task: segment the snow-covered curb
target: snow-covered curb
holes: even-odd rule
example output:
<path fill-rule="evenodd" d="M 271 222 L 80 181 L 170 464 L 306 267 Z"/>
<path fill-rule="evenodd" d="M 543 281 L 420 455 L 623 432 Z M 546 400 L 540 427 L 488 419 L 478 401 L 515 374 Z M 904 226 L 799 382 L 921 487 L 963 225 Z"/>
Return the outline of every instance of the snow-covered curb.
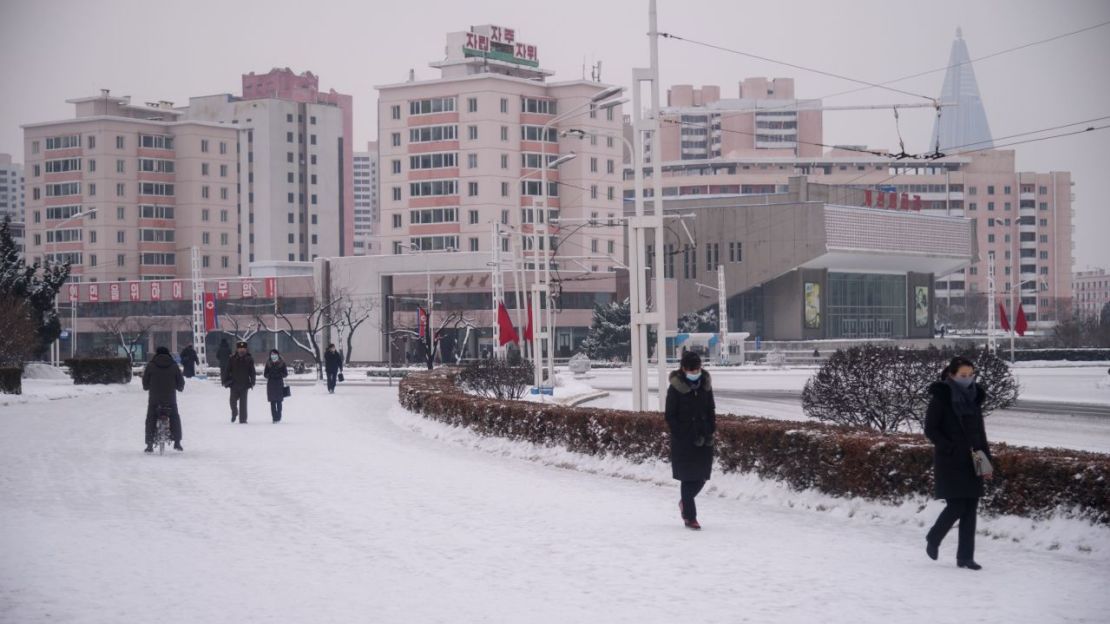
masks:
<path fill-rule="evenodd" d="M 130 384 L 102 384 L 76 385 L 68 378 L 63 380 L 45 379 L 25 379 L 22 383 L 22 395 L 0 394 L 0 406 L 27 404 L 66 399 L 71 399 L 99 395 L 105 395 L 129 392 L 141 392 L 141 382 L 140 378 L 134 378 Z"/>
<path fill-rule="evenodd" d="M 703 495 L 832 514 L 837 517 L 894 525 L 911 525 L 923 536 L 943 506 L 942 502 L 917 496 L 896 505 L 884 504 L 857 498 L 838 498 L 814 490 L 796 491 L 780 482 L 763 479 L 751 474 L 721 473 L 718 467 Z M 394 404 L 389 413 L 392 422 L 429 438 L 489 453 L 587 473 L 633 480 L 660 486 L 674 487 L 668 462 L 654 460 L 637 464 L 620 457 L 600 457 L 571 452 L 559 446 L 545 447 L 527 442 L 481 436 L 463 427 L 454 427 L 426 418 Z M 1048 520 L 1035 520 L 1014 516 L 979 516 L 978 534 L 992 539 L 1020 543 L 1030 548 L 1104 556 L 1110 553 L 1110 529 L 1062 513 Z"/>

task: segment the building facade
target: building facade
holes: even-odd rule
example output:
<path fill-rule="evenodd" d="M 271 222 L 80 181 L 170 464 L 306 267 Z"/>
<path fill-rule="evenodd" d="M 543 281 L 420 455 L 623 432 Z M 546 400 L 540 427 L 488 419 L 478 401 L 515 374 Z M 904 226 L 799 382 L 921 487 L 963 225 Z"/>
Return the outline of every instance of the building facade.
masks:
<path fill-rule="evenodd" d="M 106 90 L 99 96 L 69 100 L 77 110 L 73 119 L 24 125 L 27 236 L 26 255 L 32 261 L 71 262 L 74 281 L 104 282 L 175 279 L 191 275 L 191 247 L 197 247 L 206 276 L 237 276 L 241 264 L 237 238 L 238 177 L 236 172 L 238 141 L 237 129 L 219 124 L 187 120 L 166 101 L 136 105 L 127 97 L 115 97 Z"/>
<path fill-rule="evenodd" d="M 243 96 L 224 94 L 191 98 L 189 106 L 181 110 L 186 119 L 223 124 L 241 131 L 238 159 L 241 205 L 239 242 L 245 265 L 251 262 L 285 261 L 308 262 L 318 256 L 350 255 L 354 248 L 354 186 L 351 109 L 352 97 L 334 92 L 323 93 L 318 90 L 318 78 L 309 72 L 297 75 L 286 67 L 262 75 L 246 74 L 242 76 Z"/>
<path fill-rule="evenodd" d="M 378 142 L 368 142 L 367 151 L 354 153 L 354 222 L 355 226 L 354 237 L 354 255 L 369 255 L 375 253 L 372 243 L 374 230 L 378 222 Z"/>
<path fill-rule="evenodd" d="M 1101 314 L 1104 307 L 1110 303 L 1110 276 L 1105 269 L 1098 268 L 1075 272 L 1073 279 L 1074 303 L 1074 310 L 1077 315 L 1083 318 L 1101 319 Z"/>
<path fill-rule="evenodd" d="M 25 204 L 24 172 L 21 164 L 14 162 L 11 154 L 0 154 L 0 222 L 6 217 L 11 219 L 10 231 L 17 246 L 22 252 L 25 242 L 25 226 L 24 222 Z"/>

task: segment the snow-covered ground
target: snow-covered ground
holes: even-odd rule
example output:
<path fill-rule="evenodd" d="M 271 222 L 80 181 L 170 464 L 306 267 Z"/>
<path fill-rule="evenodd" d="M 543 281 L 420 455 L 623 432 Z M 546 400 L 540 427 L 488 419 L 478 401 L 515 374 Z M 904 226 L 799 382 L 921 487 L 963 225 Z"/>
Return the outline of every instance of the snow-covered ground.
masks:
<path fill-rule="evenodd" d="M 282 424 L 272 425 L 260 390 L 251 394 L 250 425 L 230 424 L 226 393 L 213 382 L 190 381 L 181 399 L 185 453 L 150 457 L 141 452 L 145 397 L 137 383 L 90 392 L 70 386 L 71 399 L 50 380 L 29 380 L 23 397 L 0 406 L 0 622 L 676 622 L 994 622 L 1103 621 L 1110 606 L 1110 531 L 1066 519 L 1036 524 L 1016 519 L 981 519 L 977 558 L 986 568 L 977 574 L 954 567 L 954 533 L 934 563 L 923 554 L 924 526 L 940 510 L 937 502 L 894 507 L 793 492 L 755 478 L 717 475 L 699 501 L 704 532 L 683 530 L 676 508 L 677 490 L 664 463 L 636 465 L 475 436 L 407 413 L 396 403 L 396 389 L 380 385 L 342 386 L 331 396 L 320 386 L 295 386 Z"/>

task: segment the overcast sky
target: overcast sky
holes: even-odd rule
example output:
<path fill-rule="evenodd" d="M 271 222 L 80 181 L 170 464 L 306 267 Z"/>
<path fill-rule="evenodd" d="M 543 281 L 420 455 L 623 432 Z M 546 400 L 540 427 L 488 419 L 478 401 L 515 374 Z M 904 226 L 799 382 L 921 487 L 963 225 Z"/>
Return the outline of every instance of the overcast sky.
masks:
<path fill-rule="evenodd" d="M 603 81 L 628 85 L 632 66 L 647 66 L 647 0 L 562 0 L 558 2 L 425 0 L 391 2 L 192 0 L 188 2 L 88 0 L 0 0 L 0 150 L 23 160 L 20 124 L 72 117 L 65 99 L 96 94 L 101 88 L 142 101 L 165 99 L 184 105 L 190 96 L 240 91 L 240 73 L 284 67 L 317 73 L 323 88 L 354 95 L 356 148 L 376 137 L 376 85 L 403 81 L 411 67 L 422 80 L 437 76 L 427 63 L 443 57 L 445 33 L 488 22 L 516 28 L 518 39 L 537 45 L 542 66 L 556 71 L 555 79 L 581 78 L 583 64 L 603 62 Z M 734 0 L 659 0 L 659 30 L 785 61 L 876 82 L 946 65 L 956 27 L 962 27 L 972 58 L 1110 20 L 1110 3 L 1105 0 L 1013 1 L 932 0 L 928 2 L 850 1 L 738 2 Z M 975 63 L 975 71 L 994 137 L 1110 115 L 1110 26 Z M 1075 182 L 1075 268 L 1110 265 L 1110 129 L 1015 147 L 1020 171 L 1071 171 Z M 797 97 L 821 97 L 854 87 L 853 83 L 666 39 L 660 43 L 661 83 L 719 84 L 725 97 L 736 97 L 736 83 L 746 76 L 795 77 Z M 898 150 L 895 122 L 890 111 L 826 112 L 824 127 L 826 143 L 862 144 Z M 923 109 L 904 111 L 901 128 L 909 152 L 928 152 L 933 113 Z M 828 105 L 912 102 L 913 98 L 877 89 L 825 100 Z M 943 71 L 894 85 L 907 91 L 939 96 Z"/>

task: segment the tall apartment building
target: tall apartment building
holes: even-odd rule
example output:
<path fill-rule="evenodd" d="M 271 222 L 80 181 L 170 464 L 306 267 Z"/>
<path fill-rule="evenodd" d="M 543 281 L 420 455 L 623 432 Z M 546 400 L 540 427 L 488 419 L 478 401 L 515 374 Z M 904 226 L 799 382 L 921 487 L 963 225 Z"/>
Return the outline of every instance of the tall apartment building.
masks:
<path fill-rule="evenodd" d="M 68 100 L 75 105 L 75 118 L 23 125 L 26 187 L 27 255 L 30 260 L 70 261 L 76 281 L 159 280 L 186 277 L 191 273 L 190 247 L 198 246 L 207 276 L 238 275 L 240 259 L 237 241 L 237 129 L 209 122 L 187 120 L 166 101 L 138 105 L 104 91 L 98 96 Z"/>
<path fill-rule="evenodd" d="M 1098 268 L 1075 272 L 1073 277 L 1074 307 L 1075 313 L 1081 317 L 1099 319 L 1104 306 L 1110 304 L 1110 276 L 1105 269 Z"/>
<path fill-rule="evenodd" d="M 224 94 L 190 98 L 189 106 L 181 110 L 186 119 L 225 124 L 240 129 L 239 180 L 241 190 L 240 237 L 244 264 L 268 261 L 310 261 L 316 257 L 350 255 L 354 248 L 354 197 L 351 96 L 318 90 L 318 77 L 309 72 L 298 75 L 285 67 L 259 76 L 253 73 L 242 75 L 243 96 Z"/>
<path fill-rule="evenodd" d="M 354 255 L 369 255 L 373 253 L 372 241 L 373 233 L 378 221 L 378 142 L 372 141 L 367 143 L 367 152 L 354 152 L 354 222 L 355 226 L 354 241 Z"/>
<path fill-rule="evenodd" d="M 565 296 L 555 345 L 568 351 L 586 334 L 595 293 L 609 300 L 615 287 L 607 281 L 621 235 L 620 227 L 602 227 L 621 213 L 620 175 L 623 147 L 620 107 L 601 110 L 591 106 L 589 100 L 609 86 L 588 80 L 549 82 L 552 72 L 540 67 L 535 46 L 518 41 L 515 29 L 486 25 L 447 35 L 447 59 L 429 64 L 442 72 L 438 79 L 379 85 L 380 225 L 373 235 L 381 254 L 407 254 L 417 250 L 491 251 L 495 222 L 516 238 L 526 257 L 534 255 L 531 237 L 534 199 L 545 196 L 549 214 L 537 215 L 541 220 L 562 219 L 547 242 L 555 252 L 553 262 L 561 279 L 598 272 L 595 281 L 563 279 L 560 284 Z M 549 172 L 547 189 L 541 188 L 541 164 L 573 151 L 577 157 Z M 561 136 L 560 131 L 574 128 L 593 134 L 583 139 Z M 501 240 L 504 251 L 513 248 L 508 239 Z"/>
<path fill-rule="evenodd" d="M 10 230 L 17 245 L 22 250 L 24 244 L 25 226 L 24 222 L 25 204 L 24 174 L 23 166 L 14 162 L 11 154 L 0 154 L 0 221 L 9 216 L 11 223 Z"/>

